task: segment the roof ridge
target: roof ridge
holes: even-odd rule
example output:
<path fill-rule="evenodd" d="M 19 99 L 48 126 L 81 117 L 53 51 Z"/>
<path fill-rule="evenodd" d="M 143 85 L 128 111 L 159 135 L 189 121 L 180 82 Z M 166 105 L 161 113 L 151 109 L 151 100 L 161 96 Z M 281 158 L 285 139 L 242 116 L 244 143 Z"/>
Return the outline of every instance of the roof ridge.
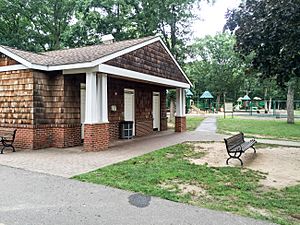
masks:
<path fill-rule="evenodd" d="M 42 52 L 40 53 L 44 53 L 46 54 L 41 54 L 43 55 L 50 56 L 46 53 L 51 53 L 60 52 L 71 50 L 87 48 L 91 47 L 100 46 L 108 46 L 118 43 L 127 42 L 129 41 L 140 40 L 144 39 L 149 40 L 153 38 L 156 38 L 156 36 L 147 36 L 145 37 L 133 39 L 130 39 L 118 41 L 114 42 L 110 44 L 106 44 L 102 43 L 93 45 L 82 46 L 73 48 L 67 48 L 55 50 L 53 50 Z"/>
<path fill-rule="evenodd" d="M 35 52 L 26 50 L 20 49 L 16 47 L 13 47 L 4 45 L 0 45 L 2 47 L 8 50 L 10 49 L 19 51 L 27 53 L 39 55 L 44 56 L 50 57 L 48 55 L 44 54 L 42 53 L 44 52 Z"/>

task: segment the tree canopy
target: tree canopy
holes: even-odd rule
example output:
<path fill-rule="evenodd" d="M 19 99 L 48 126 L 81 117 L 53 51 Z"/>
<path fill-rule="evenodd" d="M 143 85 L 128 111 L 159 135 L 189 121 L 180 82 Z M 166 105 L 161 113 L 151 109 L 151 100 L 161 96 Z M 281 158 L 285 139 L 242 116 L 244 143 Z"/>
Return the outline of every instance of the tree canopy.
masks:
<path fill-rule="evenodd" d="M 200 94 L 204 91 L 209 90 L 219 99 L 216 101 L 220 101 L 220 97 L 227 92 L 227 96 L 236 100 L 239 94 L 244 94 L 251 91 L 251 85 L 254 81 L 247 82 L 250 78 L 246 79 L 245 73 L 249 73 L 248 68 L 251 61 L 250 56 L 241 59 L 238 54 L 234 49 L 236 41 L 234 36 L 227 33 L 222 34 L 218 34 L 214 36 L 207 36 L 201 39 L 197 39 L 195 43 L 191 47 L 193 61 L 186 65 L 186 70 L 194 85 L 194 90 L 198 96 Z"/>
<path fill-rule="evenodd" d="M 246 0 L 236 9 L 228 12 L 227 17 L 227 22 L 225 28 L 234 32 L 237 39 L 236 48 L 243 56 L 254 52 L 252 67 L 259 70 L 262 78 L 274 78 L 281 87 L 288 86 L 287 102 L 288 114 L 288 122 L 293 123 L 293 100 L 295 84 L 299 80 L 300 74 L 300 6 L 300 0 Z"/>
<path fill-rule="evenodd" d="M 57 49 L 68 47 L 75 47 L 96 44 L 100 42 L 100 36 L 107 34 L 113 34 L 116 40 L 122 40 L 160 34 L 171 51 L 179 61 L 183 62 L 185 45 L 186 41 L 189 37 L 192 20 L 196 17 L 194 8 L 203 0 L 166 0 L 162 1 L 144 0 L 62 0 L 47 0 L 43 1 L 37 0 L 0 0 L 0 44 L 7 45 L 25 50 L 42 51 Z"/>

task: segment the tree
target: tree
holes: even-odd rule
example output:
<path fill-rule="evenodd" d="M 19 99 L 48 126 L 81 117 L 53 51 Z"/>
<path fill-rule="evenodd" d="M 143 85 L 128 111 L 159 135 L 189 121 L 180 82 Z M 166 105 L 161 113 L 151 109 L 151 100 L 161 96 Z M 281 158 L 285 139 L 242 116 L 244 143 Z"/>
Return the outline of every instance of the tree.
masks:
<path fill-rule="evenodd" d="M 71 28 L 71 32 L 67 35 L 69 45 L 73 44 L 78 45 L 91 44 L 101 36 L 101 35 L 111 33 L 115 36 L 116 40 L 122 40 L 160 34 L 167 46 L 178 61 L 183 62 L 185 49 L 185 44 L 191 32 L 190 27 L 191 22 L 196 16 L 192 8 L 196 7 L 201 0 L 165 0 L 161 1 L 145 0 L 112 0 L 108 1 L 92 0 L 85 0 L 84 2 L 78 1 L 76 16 L 77 22 Z"/>
<path fill-rule="evenodd" d="M 250 61 L 247 57 L 243 61 L 234 50 L 235 40 L 234 36 L 227 33 L 223 34 L 218 34 L 215 36 L 207 36 L 203 39 L 199 39 L 191 46 L 192 58 L 196 59 L 196 60 L 188 64 L 186 68 L 190 78 L 194 84 L 194 88 L 197 94 L 196 95 L 200 94 L 205 90 L 209 90 L 217 96 L 217 104 L 218 106 L 222 95 L 226 94 L 232 98 L 236 99 L 237 95 L 245 86 L 243 82 L 245 73 L 250 71 L 247 68 Z"/>
<path fill-rule="evenodd" d="M 225 28 L 234 32 L 237 39 L 236 48 L 242 55 L 247 54 L 254 53 L 252 67 L 261 71 L 261 79 L 270 78 L 275 79 L 282 88 L 287 87 L 287 99 L 288 123 L 294 123 L 294 108 L 293 101 L 295 84 L 299 82 L 300 72 L 300 21 L 300 0 L 247 0 L 240 5 L 238 9 L 227 12 L 227 21 Z"/>
<path fill-rule="evenodd" d="M 65 46 L 63 42 L 63 35 L 69 28 L 69 24 L 74 14 L 75 4 L 75 0 L 49 0 L 41 2 L 40 0 L 0 0 L 0 10 L 1 14 L 0 19 L 1 28 L 0 35 L 0 39 L 1 43 L 27 50 L 36 51 L 42 51 L 59 49 Z"/>

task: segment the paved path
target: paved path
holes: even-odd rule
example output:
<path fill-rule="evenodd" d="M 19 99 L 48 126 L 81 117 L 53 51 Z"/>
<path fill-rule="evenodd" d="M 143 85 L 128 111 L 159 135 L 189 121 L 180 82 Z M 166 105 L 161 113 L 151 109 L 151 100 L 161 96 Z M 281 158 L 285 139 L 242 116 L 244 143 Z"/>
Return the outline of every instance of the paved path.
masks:
<path fill-rule="evenodd" d="M 50 148 L 33 151 L 18 151 L 14 153 L 7 151 L 2 155 L 0 155 L 0 165 L 4 165 L 39 172 L 66 177 L 70 177 L 122 161 L 148 153 L 161 148 L 188 141 L 209 141 L 213 140 L 218 141 L 222 140 L 222 136 L 218 135 L 214 135 L 198 132 L 194 132 L 176 133 L 168 131 L 166 132 L 162 132 L 152 136 L 143 138 L 139 138 L 133 141 L 122 141 L 120 145 L 114 146 L 105 151 L 99 152 L 83 152 L 82 147 L 68 148 L 63 149 L 55 148 Z"/>
<path fill-rule="evenodd" d="M 110 147 L 109 150 L 100 152 L 83 152 L 81 147 L 61 149 L 57 148 L 50 148 L 34 151 L 19 151 L 15 153 L 8 151 L 4 154 L 0 156 L 0 165 L 4 165 L 39 172 L 66 177 L 70 177 L 106 166 L 151 152 L 155 150 L 180 143 L 187 141 L 223 141 L 223 139 L 226 135 L 216 133 L 216 117 L 212 116 L 205 119 L 197 129 L 195 132 L 175 133 L 171 131 L 161 132 L 149 137 L 138 138 L 132 141 L 121 141 L 117 143 L 117 145 Z M 300 142 L 280 141 L 259 139 L 259 143 L 276 144 L 296 147 L 300 147 Z"/>
<path fill-rule="evenodd" d="M 208 117 L 197 127 L 196 131 L 203 132 L 209 132 L 216 133 L 217 129 L 216 118 L 216 116 L 212 116 L 214 115 Z"/>
<path fill-rule="evenodd" d="M 201 135 L 210 135 L 214 137 L 214 138 L 219 137 L 217 138 L 224 140 L 222 139 L 231 136 L 229 135 L 221 134 L 217 134 L 217 116 L 215 115 L 211 115 L 208 117 L 197 127 L 196 132 L 201 132 Z M 300 142 L 298 141 L 278 140 L 266 139 L 256 138 L 256 139 L 259 143 L 270 144 L 280 145 L 284 146 L 295 147 L 300 147 Z M 252 138 L 246 138 L 246 140 L 250 140 Z"/>
<path fill-rule="evenodd" d="M 0 166 L 0 188 L 1 192 L 0 199 L 0 224 L 9 225 L 51 225 L 55 224 L 72 225 L 94 225 L 98 224 L 105 225 L 168 225 L 174 224 L 187 225 L 191 224 L 200 225 L 267 225 L 271 223 L 264 222 L 227 213 L 210 210 L 173 202 L 153 197 L 148 197 L 139 195 L 129 192 L 103 186 L 85 183 L 59 177 Z"/>

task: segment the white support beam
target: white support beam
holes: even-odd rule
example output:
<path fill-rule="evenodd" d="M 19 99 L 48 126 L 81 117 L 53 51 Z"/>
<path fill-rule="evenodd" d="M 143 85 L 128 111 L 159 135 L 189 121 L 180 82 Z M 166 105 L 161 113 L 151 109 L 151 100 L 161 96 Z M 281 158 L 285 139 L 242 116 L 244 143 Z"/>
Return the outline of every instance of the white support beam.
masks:
<path fill-rule="evenodd" d="M 98 74 L 98 80 L 97 85 L 98 83 L 98 87 L 99 105 L 99 114 L 100 122 L 103 123 L 108 123 L 108 106 L 107 81 L 107 75 L 105 74 Z"/>
<path fill-rule="evenodd" d="M 99 72 L 103 72 L 103 73 L 116 75 L 121 77 L 133 79 L 138 80 L 145 81 L 156 84 L 160 84 L 173 87 L 190 88 L 190 84 L 169 79 L 156 76 L 138 72 L 121 68 L 104 64 L 100 64 L 98 70 Z"/>
<path fill-rule="evenodd" d="M 95 72 L 91 72 L 93 73 L 86 73 L 86 99 L 85 118 L 85 123 L 88 124 L 98 123 L 100 122 L 99 117 L 99 113 L 97 113 L 97 111 L 99 107 L 99 101 L 97 101 L 97 77 Z"/>
<path fill-rule="evenodd" d="M 177 88 L 176 91 L 176 115 L 177 117 L 181 117 L 185 116 L 185 90 L 182 88 Z"/>

